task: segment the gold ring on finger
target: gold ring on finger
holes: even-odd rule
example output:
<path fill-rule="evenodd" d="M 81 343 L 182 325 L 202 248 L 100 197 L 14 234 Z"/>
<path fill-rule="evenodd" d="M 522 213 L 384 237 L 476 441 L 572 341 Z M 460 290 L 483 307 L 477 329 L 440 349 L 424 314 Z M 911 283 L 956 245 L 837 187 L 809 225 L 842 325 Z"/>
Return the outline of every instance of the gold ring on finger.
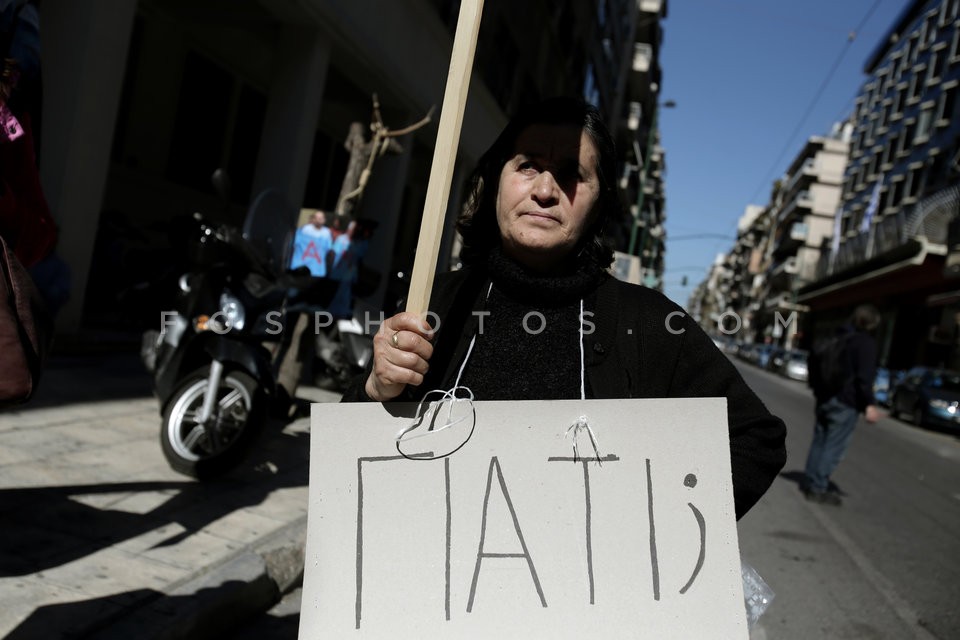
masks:
<path fill-rule="evenodd" d="M 399 330 L 392 335 L 391 340 L 393 344 L 394 347 L 399 349 L 399 340 L 398 338 L 399 334 Z"/>

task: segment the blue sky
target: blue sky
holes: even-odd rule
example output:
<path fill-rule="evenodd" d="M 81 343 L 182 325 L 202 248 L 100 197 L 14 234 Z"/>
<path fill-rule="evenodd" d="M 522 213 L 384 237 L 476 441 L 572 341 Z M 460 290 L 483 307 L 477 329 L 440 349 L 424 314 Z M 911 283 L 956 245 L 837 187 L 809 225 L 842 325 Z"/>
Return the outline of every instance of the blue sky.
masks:
<path fill-rule="evenodd" d="M 715 257 L 731 248 L 733 239 L 684 237 L 705 234 L 735 236 L 737 223 L 747 204 L 766 204 L 773 181 L 780 177 L 809 136 L 828 134 L 834 122 L 847 118 L 865 77 L 862 70 L 868 57 L 909 2 L 905 0 L 670 0 L 663 30 L 661 102 L 673 100 L 676 108 L 660 110 L 661 145 L 666 149 L 666 216 L 667 242 L 663 291 L 684 307 L 695 285 L 702 281 Z M 828 76 L 829 80 L 813 108 L 809 109 Z M 851 43 L 848 35 L 863 24 Z M 681 286 L 682 276 L 688 277 L 688 285 Z M 830 74 L 842 54 L 840 65 Z"/>

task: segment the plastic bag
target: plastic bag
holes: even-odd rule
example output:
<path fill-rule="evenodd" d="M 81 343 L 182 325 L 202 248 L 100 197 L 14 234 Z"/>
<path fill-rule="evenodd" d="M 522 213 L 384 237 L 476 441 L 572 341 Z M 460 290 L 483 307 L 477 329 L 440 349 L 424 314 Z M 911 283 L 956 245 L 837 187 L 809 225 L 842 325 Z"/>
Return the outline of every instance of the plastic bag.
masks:
<path fill-rule="evenodd" d="M 748 626 L 751 630 L 759 619 L 767 609 L 775 596 L 774 592 L 751 565 L 741 559 L 741 571 L 743 583 L 743 589 Z"/>

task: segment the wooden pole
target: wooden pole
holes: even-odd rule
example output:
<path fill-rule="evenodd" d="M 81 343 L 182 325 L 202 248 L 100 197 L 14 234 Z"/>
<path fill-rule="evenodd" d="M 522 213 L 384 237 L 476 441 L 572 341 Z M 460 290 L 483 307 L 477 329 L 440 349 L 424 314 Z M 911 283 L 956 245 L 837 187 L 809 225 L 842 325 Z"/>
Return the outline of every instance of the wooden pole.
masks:
<path fill-rule="evenodd" d="M 438 128 L 437 140 L 432 161 L 416 255 L 412 272 L 406 310 L 424 316 L 428 310 L 430 293 L 432 288 L 457 152 L 481 17 L 483 0 L 462 0 L 460 8 Z"/>

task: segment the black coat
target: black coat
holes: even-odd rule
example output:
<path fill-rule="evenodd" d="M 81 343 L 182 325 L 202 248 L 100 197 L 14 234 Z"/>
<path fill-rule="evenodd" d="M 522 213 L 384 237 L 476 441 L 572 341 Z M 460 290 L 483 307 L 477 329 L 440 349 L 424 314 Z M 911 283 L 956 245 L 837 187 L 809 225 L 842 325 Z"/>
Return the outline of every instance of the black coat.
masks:
<path fill-rule="evenodd" d="M 696 323 L 680 307 L 655 290 L 606 277 L 597 290 L 593 334 L 583 336 L 589 398 L 605 399 L 637 398 L 727 397 L 734 496 L 737 518 L 742 516 L 759 500 L 786 462 L 784 422 L 769 412 L 726 357 Z M 431 310 L 442 320 L 435 338 L 431 369 L 421 387 L 407 390 L 396 401 L 418 401 L 427 390 L 451 387 L 478 321 L 471 313 L 479 307 L 488 281 L 482 272 L 467 269 L 438 276 L 431 298 Z M 362 390 L 367 373 L 346 391 L 343 401 L 370 400 Z"/>
<path fill-rule="evenodd" d="M 842 339 L 843 359 L 845 382 L 839 392 L 827 390 L 819 383 L 818 361 L 815 353 L 811 354 L 809 384 L 819 405 L 834 397 L 847 406 L 852 407 L 862 413 L 867 406 L 876 404 L 873 387 L 877 371 L 877 343 L 874 337 L 868 333 L 854 329 L 850 324 L 838 328 L 836 335 Z"/>

